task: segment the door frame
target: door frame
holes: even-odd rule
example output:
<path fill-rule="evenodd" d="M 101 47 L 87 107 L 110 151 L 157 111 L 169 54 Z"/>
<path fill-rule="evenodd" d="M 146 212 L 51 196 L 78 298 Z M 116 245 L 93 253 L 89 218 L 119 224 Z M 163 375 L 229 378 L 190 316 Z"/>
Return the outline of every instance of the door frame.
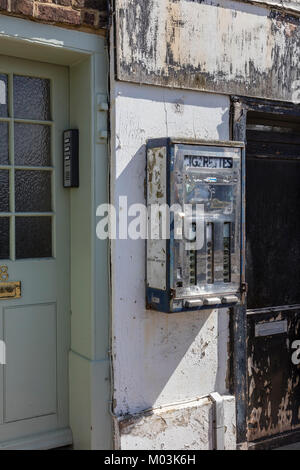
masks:
<path fill-rule="evenodd" d="M 235 141 L 240 141 L 245 143 L 245 159 L 243 163 L 243 179 L 242 183 L 244 200 L 243 215 L 242 221 L 244 237 L 242 249 L 242 277 L 243 295 L 241 304 L 232 309 L 230 325 L 231 358 L 230 359 L 231 369 L 230 380 L 231 392 L 236 398 L 237 442 L 238 448 L 247 448 L 252 449 L 271 448 L 296 442 L 300 440 L 300 434 L 299 430 L 268 438 L 259 443 L 247 443 L 247 391 L 248 387 L 247 380 L 247 320 L 246 316 L 247 312 L 247 286 L 245 276 L 245 267 L 246 259 L 245 255 L 246 239 L 245 215 L 246 207 L 246 165 L 247 143 L 246 135 L 247 123 L 247 113 L 250 111 L 269 113 L 279 116 L 300 117 L 300 105 L 291 103 L 239 96 L 231 96 L 231 105 L 230 122 L 231 139 Z"/>
<path fill-rule="evenodd" d="M 111 394 L 110 384 L 109 337 L 110 325 L 109 252 L 108 242 L 98 240 L 96 236 L 96 209 L 100 204 L 108 203 L 108 143 L 106 134 L 108 129 L 107 107 L 102 105 L 108 101 L 109 61 L 106 39 L 100 30 L 95 33 L 88 33 L 13 17 L 0 14 L 0 54 L 59 65 L 66 65 L 69 69 L 71 126 L 80 130 L 80 189 L 71 189 L 71 347 L 69 354 L 70 412 L 70 422 L 75 448 L 86 449 L 98 448 L 109 449 L 113 446 L 112 419 L 108 412 Z M 61 430 L 55 435 L 47 436 L 33 435 L 15 442 L 2 443 L 0 448 L 24 448 L 28 449 L 51 448 L 70 444 L 70 434 Z M 78 307 L 78 295 L 82 301 Z"/>

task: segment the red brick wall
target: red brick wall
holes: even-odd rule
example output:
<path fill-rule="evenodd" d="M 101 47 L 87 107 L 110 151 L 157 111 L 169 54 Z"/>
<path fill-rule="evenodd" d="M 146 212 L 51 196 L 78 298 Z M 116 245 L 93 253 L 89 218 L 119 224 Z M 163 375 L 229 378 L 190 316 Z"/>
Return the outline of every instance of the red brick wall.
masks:
<path fill-rule="evenodd" d="M 88 29 L 95 31 L 106 27 L 107 7 L 107 0 L 0 0 L 0 14 L 7 14 L 14 16 L 21 17 L 37 21 L 41 21 L 47 23 L 70 27 L 75 27 L 84 30 Z"/>

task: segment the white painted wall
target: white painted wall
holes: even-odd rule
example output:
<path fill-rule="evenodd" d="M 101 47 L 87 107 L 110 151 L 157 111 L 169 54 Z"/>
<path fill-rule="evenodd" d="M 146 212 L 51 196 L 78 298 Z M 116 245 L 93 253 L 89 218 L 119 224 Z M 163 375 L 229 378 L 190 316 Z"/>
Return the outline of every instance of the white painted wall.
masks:
<path fill-rule="evenodd" d="M 197 398 L 215 391 L 227 393 L 226 380 L 228 353 L 228 314 L 226 310 L 184 313 L 170 315 L 145 310 L 145 241 L 117 240 L 112 243 L 112 313 L 114 369 L 115 411 L 118 415 L 137 412 L 149 408 Z M 128 195 L 128 203 L 144 203 L 145 156 L 145 143 L 148 138 L 172 136 L 205 139 L 229 140 L 229 98 L 225 96 L 134 85 L 114 82 L 112 93 L 112 160 L 111 165 L 112 201 L 118 201 L 119 196 Z"/>

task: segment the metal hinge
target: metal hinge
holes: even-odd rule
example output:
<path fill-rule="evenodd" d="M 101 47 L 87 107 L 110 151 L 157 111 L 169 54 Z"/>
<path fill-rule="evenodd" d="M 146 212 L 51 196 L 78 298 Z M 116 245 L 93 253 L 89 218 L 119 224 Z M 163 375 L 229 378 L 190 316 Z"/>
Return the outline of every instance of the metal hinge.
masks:
<path fill-rule="evenodd" d="M 108 98 L 106 94 L 99 93 L 96 97 L 96 110 L 97 114 L 96 119 L 96 143 L 105 143 L 109 137 L 108 126 L 108 115 L 109 107 Z"/>
<path fill-rule="evenodd" d="M 245 282 L 241 284 L 241 293 L 243 293 L 247 294 L 248 292 L 248 283 Z"/>

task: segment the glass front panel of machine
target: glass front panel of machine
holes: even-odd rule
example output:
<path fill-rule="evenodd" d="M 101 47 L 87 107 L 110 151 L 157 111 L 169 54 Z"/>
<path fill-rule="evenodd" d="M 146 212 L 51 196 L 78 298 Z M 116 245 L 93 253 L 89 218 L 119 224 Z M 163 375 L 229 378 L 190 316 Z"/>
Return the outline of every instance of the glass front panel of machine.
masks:
<path fill-rule="evenodd" d="M 240 284 L 240 217 L 241 195 L 240 181 L 241 165 L 241 149 L 233 147 L 201 146 L 179 144 L 174 147 L 170 177 L 171 190 L 170 194 L 171 204 L 178 208 L 174 213 L 173 228 L 170 247 L 173 268 L 170 273 L 170 278 L 172 288 L 175 293 L 175 300 L 185 300 L 189 306 L 193 306 L 193 298 L 198 307 L 202 304 L 230 303 L 230 294 L 233 301 L 239 300 L 233 296 L 239 292 Z M 178 236 L 181 222 L 182 237 Z"/>

